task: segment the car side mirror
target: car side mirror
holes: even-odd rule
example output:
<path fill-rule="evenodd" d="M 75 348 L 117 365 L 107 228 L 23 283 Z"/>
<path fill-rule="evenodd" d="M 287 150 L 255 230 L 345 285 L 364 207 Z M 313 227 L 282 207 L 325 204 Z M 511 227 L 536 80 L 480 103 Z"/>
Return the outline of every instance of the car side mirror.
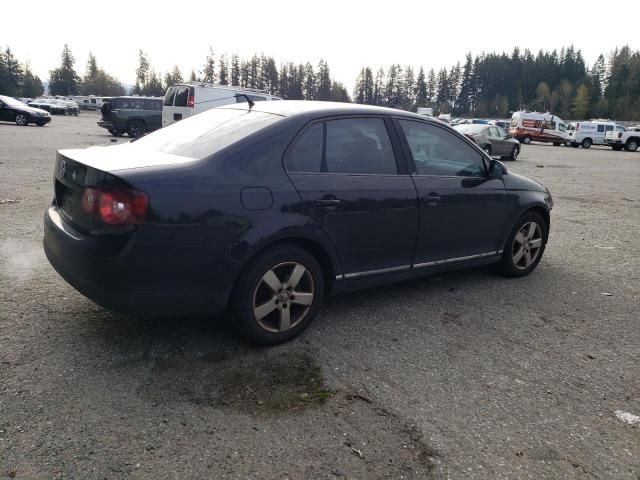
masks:
<path fill-rule="evenodd" d="M 501 178 L 508 173 L 507 167 L 501 162 L 497 160 L 492 159 L 489 165 L 489 177 L 493 179 L 497 179 Z"/>

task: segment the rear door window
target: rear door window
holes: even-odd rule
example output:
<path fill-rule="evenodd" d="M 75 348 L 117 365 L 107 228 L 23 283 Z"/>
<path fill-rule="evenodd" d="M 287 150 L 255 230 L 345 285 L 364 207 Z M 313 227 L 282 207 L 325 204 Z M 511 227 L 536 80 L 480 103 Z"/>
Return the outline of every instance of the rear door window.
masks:
<path fill-rule="evenodd" d="M 174 98 L 176 90 L 176 86 L 172 86 L 170 87 L 169 87 L 165 95 L 163 105 L 166 106 L 173 106 Z"/>
<path fill-rule="evenodd" d="M 371 174 L 398 174 L 397 166 L 390 138 L 383 119 L 379 118 L 353 118 L 345 119 L 326 121 L 326 137 L 325 156 L 322 167 L 329 173 Z"/>
<path fill-rule="evenodd" d="M 605 130 L 605 126 L 603 125 L 597 125 L 597 132 L 599 133 L 603 133 Z"/>
<path fill-rule="evenodd" d="M 323 129 L 323 123 L 316 123 L 307 129 L 296 141 L 288 154 L 286 163 L 288 172 L 318 173 L 321 171 L 323 152 L 323 140 L 324 136 Z"/>
<path fill-rule="evenodd" d="M 178 86 L 176 92 L 174 106 L 179 107 L 187 107 L 188 98 L 189 94 L 189 86 Z"/>

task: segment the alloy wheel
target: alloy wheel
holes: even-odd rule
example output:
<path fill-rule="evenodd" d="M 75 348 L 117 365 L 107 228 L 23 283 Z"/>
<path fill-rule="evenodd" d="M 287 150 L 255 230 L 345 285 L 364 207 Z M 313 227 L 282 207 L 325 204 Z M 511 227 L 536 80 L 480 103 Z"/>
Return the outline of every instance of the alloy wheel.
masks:
<path fill-rule="evenodd" d="M 17 114 L 15 118 L 16 125 L 23 126 L 27 125 L 27 117 L 23 114 Z"/>
<path fill-rule="evenodd" d="M 296 326 L 306 317 L 313 302 L 315 293 L 313 278 L 309 270 L 299 262 L 285 262 L 277 265 L 267 271 L 262 277 L 254 291 L 253 298 L 253 312 L 256 321 L 264 330 L 277 333 L 286 331 Z"/>
<path fill-rule="evenodd" d="M 518 269 L 523 270 L 527 269 L 537 260 L 542 248 L 543 241 L 542 236 L 542 231 L 539 225 L 535 222 L 528 222 L 522 226 L 514 238 L 512 249 L 512 257 L 514 266 Z"/>

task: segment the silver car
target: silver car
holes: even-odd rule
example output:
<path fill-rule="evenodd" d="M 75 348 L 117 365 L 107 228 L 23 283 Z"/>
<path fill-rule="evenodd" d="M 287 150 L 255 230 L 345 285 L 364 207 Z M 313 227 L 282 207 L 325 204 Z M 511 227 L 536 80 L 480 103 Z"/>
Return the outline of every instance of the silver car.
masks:
<path fill-rule="evenodd" d="M 471 139 L 485 151 L 489 156 L 502 158 L 515 161 L 520 153 L 520 143 L 517 139 L 513 138 L 503 129 L 497 126 L 480 124 L 463 124 L 454 126 L 457 131 L 465 135 Z"/>

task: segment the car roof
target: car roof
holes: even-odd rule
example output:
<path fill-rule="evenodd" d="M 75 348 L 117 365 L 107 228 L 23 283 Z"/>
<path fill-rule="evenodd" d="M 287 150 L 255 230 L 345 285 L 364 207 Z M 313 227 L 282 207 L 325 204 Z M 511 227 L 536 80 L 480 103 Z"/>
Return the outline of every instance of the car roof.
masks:
<path fill-rule="evenodd" d="M 400 116 L 439 124 L 443 124 L 442 121 L 429 117 L 406 111 L 384 107 L 340 102 L 313 101 L 297 100 L 284 100 L 280 101 L 263 101 L 255 102 L 253 106 L 249 110 L 289 117 L 297 116 L 314 117 L 326 117 L 336 115 L 373 115 Z M 219 107 L 217 108 L 232 109 L 240 109 L 247 110 L 250 108 L 244 107 L 245 103 L 239 103 Z"/>

